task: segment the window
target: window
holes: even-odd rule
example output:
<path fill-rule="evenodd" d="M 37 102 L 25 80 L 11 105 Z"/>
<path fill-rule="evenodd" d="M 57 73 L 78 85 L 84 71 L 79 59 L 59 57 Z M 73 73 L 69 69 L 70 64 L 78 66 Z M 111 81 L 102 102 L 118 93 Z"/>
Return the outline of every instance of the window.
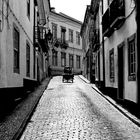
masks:
<path fill-rule="evenodd" d="M 15 27 L 14 26 L 13 33 L 13 47 L 14 51 L 13 49 L 14 53 L 14 71 L 15 73 L 19 73 L 20 67 L 20 63 L 19 58 L 20 60 L 19 55 L 20 52 L 19 51 L 19 47 L 20 41 L 19 43 L 20 39 L 20 35 L 18 29 Z"/>
<path fill-rule="evenodd" d="M 33 47 L 33 78 L 35 78 L 36 74 L 36 54 L 35 47 Z"/>
<path fill-rule="evenodd" d="M 52 24 L 52 29 L 53 39 L 57 39 L 57 24 L 53 23 Z"/>
<path fill-rule="evenodd" d="M 30 46 L 28 42 L 26 45 L 26 76 L 28 76 L 29 78 L 30 74 Z"/>
<path fill-rule="evenodd" d="M 77 55 L 76 58 L 76 65 L 79 70 L 81 68 L 81 64 L 80 66 L 81 63 L 80 60 L 80 56 Z"/>
<path fill-rule="evenodd" d="M 30 0 L 27 0 L 27 15 L 30 20 Z"/>
<path fill-rule="evenodd" d="M 109 57 L 110 63 L 110 81 L 113 82 L 115 81 L 115 77 L 114 66 L 114 49 L 112 49 L 111 51 L 110 49 L 109 55 L 110 59 Z"/>
<path fill-rule="evenodd" d="M 62 67 L 66 66 L 66 53 L 62 52 L 61 52 L 61 65 Z"/>
<path fill-rule="evenodd" d="M 136 80 L 136 53 L 135 38 L 135 34 L 133 35 L 129 38 L 128 39 L 128 75 L 129 73 L 128 78 L 130 81 Z"/>
<path fill-rule="evenodd" d="M 99 59 L 98 61 L 99 55 L 99 53 L 97 53 L 96 56 L 95 68 L 96 80 L 99 80 L 99 64 L 98 66 L 99 63 Z"/>
<path fill-rule="evenodd" d="M 74 67 L 74 59 L 73 54 L 69 54 L 69 65 L 70 67 Z"/>
<path fill-rule="evenodd" d="M 57 66 L 57 51 L 54 51 L 53 49 L 52 54 L 52 64 L 53 66 Z"/>
<path fill-rule="evenodd" d="M 76 32 L 76 44 L 80 45 L 80 33 L 78 32 Z"/>
<path fill-rule="evenodd" d="M 73 43 L 73 30 L 69 29 L 69 41 Z"/>
<path fill-rule="evenodd" d="M 63 27 L 61 27 L 61 42 L 64 43 L 66 39 L 66 29 Z"/>

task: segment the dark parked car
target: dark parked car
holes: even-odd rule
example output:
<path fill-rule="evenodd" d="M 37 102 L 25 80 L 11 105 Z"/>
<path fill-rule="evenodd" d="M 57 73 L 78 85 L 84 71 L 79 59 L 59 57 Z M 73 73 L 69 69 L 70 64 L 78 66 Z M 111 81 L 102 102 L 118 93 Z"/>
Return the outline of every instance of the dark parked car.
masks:
<path fill-rule="evenodd" d="M 63 82 L 67 81 L 67 82 L 71 81 L 73 84 L 74 74 L 72 72 L 72 68 L 70 67 L 64 67 L 63 77 L 62 80 Z"/>

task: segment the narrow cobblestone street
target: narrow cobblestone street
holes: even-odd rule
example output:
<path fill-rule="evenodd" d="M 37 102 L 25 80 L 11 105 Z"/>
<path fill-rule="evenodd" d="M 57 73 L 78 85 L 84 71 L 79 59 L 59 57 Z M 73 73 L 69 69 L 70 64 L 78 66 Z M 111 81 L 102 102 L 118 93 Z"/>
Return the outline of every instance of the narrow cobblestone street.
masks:
<path fill-rule="evenodd" d="M 140 140 L 140 128 L 134 124 L 104 99 L 94 90 L 91 87 L 91 86 L 85 83 L 77 76 L 75 76 L 74 83 L 62 83 L 62 77 L 58 76 L 53 78 L 50 82 L 41 99 L 35 111 L 24 132 L 20 140 Z"/>

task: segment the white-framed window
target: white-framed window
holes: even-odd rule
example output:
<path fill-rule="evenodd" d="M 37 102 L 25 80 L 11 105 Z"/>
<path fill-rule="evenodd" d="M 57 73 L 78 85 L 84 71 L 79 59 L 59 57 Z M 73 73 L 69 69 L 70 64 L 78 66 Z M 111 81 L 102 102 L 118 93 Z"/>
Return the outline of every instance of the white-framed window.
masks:
<path fill-rule="evenodd" d="M 112 49 L 112 51 L 111 49 L 109 53 L 110 67 L 110 81 L 113 82 L 115 81 L 115 77 L 114 64 L 114 49 Z"/>
<path fill-rule="evenodd" d="M 14 68 L 13 66 L 14 73 L 19 73 L 20 71 L 20 35 L 19 30 L 15 25 L 13 28 L 13 44 L 14 58 Z"/>
<path fill-rule="evenodd" d="M 73 30 L 69 29 L 69 40 L 72 44 L 73 42 Z"/>
<path fill-rule="evenodd" d="M 30 46 L 28 42 L 26 44 L 26 76 L 29 77 L 30 77 Z"/>
<path fill-rule="evenodd" d="M 57 39 L 57 24 L 53 23 L 52 24 L 52 29 L 53 39 Z"/>
<path fill-rule="evenodd" d="M 81 57 L 78 55 L 76 55 L 76 66 L 79 70 L 81 67 L 81 59 L 80 61 Z"/>
<path fill-rule="evenodd" d="M 65 27 L 61 27 L 61 41 L 63 44 L 66 40 L 66 28 Z"/>
<path fill-rule="evenodd" d="M 27 0 L 27 16 L 30 20 L 30 0 Z"/>
<path fill-rule="evenodd" d="M 74 55 L 73 54 L 69 54 L 69 66 L 73 68 L 74 66 Z"/>
<path fill-rule="evenodd" d="M 80 45 L 80 33 L 78 32 L 76 32 L 76 44 Z"/>
<path fill-rule="evenodd" d="M 66 53 L 65 52 L 61 52 L 61 65 L 62 67 L 66 66 Z"/>
<path fill-rule="evenodd" d="M 132 35 L 132 36 L 128 38 L 128 80 L 131 81 L 135 81 L 136 79 L 136 34 Z"/>
<path fill-rule="evenodd" d="M 57 51 L 52 51 L 52 64 L 53 66 L 57 66 L 58 61 L 57 60 Z"/>

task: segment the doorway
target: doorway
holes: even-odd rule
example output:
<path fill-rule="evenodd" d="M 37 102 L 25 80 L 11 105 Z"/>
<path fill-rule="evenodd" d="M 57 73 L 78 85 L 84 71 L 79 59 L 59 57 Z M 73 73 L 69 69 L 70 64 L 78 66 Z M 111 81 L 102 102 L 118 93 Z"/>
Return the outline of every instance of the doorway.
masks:
<path fill-rule="evenodd" d="M 124 50 L 123 52 L 124 45 L 124 42 L 122 43 L 118 46 L 118 91 L 117 95 L 118 93 L 118 98 L 122 100 L 124 99 L 124 56 L 123 58 L 124 54 Z"/>

